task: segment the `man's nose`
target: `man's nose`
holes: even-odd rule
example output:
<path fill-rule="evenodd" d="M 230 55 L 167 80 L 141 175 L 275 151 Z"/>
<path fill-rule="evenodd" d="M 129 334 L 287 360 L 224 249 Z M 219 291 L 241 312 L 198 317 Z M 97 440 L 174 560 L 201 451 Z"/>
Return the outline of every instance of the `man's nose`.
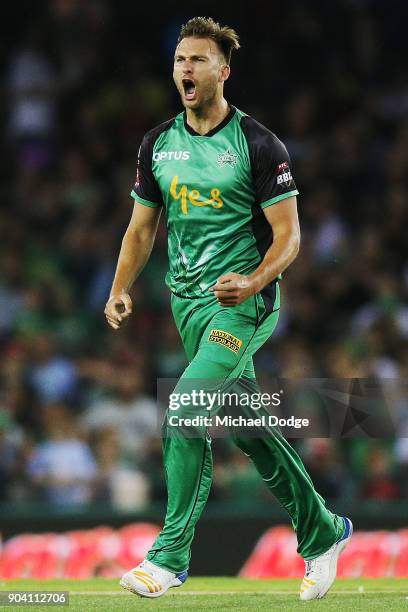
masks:
<path fill-rule="evenodd" d="M 186 74 L 191 74 L 192 72 L 192 66 L 191 62 L 187 61 L 185 61 L 183 65 L 183 67 L 182 71 L 183 75 Z"/>

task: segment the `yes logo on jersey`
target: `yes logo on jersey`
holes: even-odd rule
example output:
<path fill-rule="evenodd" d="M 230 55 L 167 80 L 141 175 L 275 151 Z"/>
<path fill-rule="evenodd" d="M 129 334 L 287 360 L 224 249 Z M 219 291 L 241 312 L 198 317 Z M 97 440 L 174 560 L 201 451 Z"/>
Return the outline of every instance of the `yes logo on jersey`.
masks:
<path fill-rule="evenodd" d="M 175 201 L 181 200 L 181 210 L 183 214 L 188 214 L 188 203 L 194 206 L 200 207 L 209 205 L 217 209 L 223 207 L 223 201 L 221 198 L 221 191 L 216 187 L 212 188 L 210 192 L 211 199 L 200 200 L 201 194 L 199 190 L 193 188 L 190 191 L 185 183 L 177 190 L 178 186 L 179 176 L 175 175 L 172 179 L 169 192 Z"/>

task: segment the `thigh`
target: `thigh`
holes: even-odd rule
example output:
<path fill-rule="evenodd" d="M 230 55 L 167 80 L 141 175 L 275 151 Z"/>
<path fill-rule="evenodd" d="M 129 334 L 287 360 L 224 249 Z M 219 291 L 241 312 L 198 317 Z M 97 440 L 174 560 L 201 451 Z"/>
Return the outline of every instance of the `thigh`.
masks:
<path fill-rule="evenodd" d="M 216 303 L 212 316 L 202 328 L 200 337 L 195 355 L 185 373 L 188 378 L 225 378 L 241 364 L 243 370 L 248 360 L 247 349 L 256 331 L 258 320 L 258 315 L 254 296 L 238 307 L 225 308 Z"/>
<path fill-rule="evenodd" d="M 171 411 L 180 417 L 187 418 L 198 416 L 206 417 L 217 412 L 220 407 L 218 394 L 231 390 L 240 378 L 245 379 L 241 381 L 246 390 L 257 391 L 257 386 L 252 356 L 271 334 L 276 326 L 278 315 L 277 311 L 265 317 L 260 311 L 259 296 L 254 296 L 238 307 L 232 308 L 225 308 L 218 306 L 212 317 L 204 329 L 196 353 L 175 387 L 173 394 L 176 403 L 171 407 Z M 206 429 L 204 422 L 199 421 L 187 435 L 203 434 Z"/>
<path fill-rule="evenodd" d="M 244 374 L 250 377 L 255 377 L 252 358 L 255 353 L 272 334 L 277 324 L 279 313 L 279 308 L 265 316 L 262 298 L 258 293 L 235 308 L 226 308 L 219 306 L 204 328 L 195 355 L 184 374 L 188 378 L 212 378 L 222 380 L 233 378 L 238 378 Z"/>
<path fill-rule="evenodd" d="M 188 360 L 191 362 L 196 354 L 205 328 L 218 309 L 218 304 L 212 297 L 192 299 L 184 298 L 172 294 L 171 301 L 172 311 L 175 323 L 181 337 Z"/>

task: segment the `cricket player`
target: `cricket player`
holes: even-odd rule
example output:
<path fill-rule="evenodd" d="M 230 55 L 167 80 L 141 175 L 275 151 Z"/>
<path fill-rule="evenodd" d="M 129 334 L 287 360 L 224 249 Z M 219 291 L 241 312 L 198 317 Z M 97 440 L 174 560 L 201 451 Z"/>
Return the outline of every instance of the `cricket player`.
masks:
<path fill-rule="evenodd" d="M 252 356 L 273 333 L 278 320 L 280 305 L 279 278 L 298 254 L 300 239 L 296 197 L 298 193 L 292 175 L 290 158 L 284 145 L 271 131 L 224 99 L 224 84 L 230 74 L 231 52 L 239 47 L 238 36 L 232 28 L 221 26 L 210 18 L 195 17 L 182 27 L 175 52 L 173 77 L 185 111 L 147 132 L 140 147 L 136 182 L 132 191 L 134 210 L 123 240 L 110 296 L 105 309 L 106 320 L 115 331 L 121 327 L 132 312 L 131 287 L 150 256 L 161 213 L 164 209 L 168 231 L 169 270 L 165 279 L 171 293 L 172 312 L 190 362 L 175 390 L 185 389 L 188 381 L 203 379 L 233 382 L 245 388 L 257 387 Z M 196 524 L 207 501 L 212 479 L 211 439 L 205 426 L 191 436 L 169 425 L 168 415 L 163 426 L 163 450 L 168 503 L 164 526 L 143 562 L 122 577 L 121 585 L 136 594 L 147 597 L 160 597 L 170 588 L 182 585 L 187 580 L 191 545 Z M 352 535 L 351 520 L 331 513 L 317 492 L 299 457 L 282 435 L 265 432 L 258 437 L 233 436 L 234 442 L 252 461 L 267 486 L 288 512 L 297 535 L 299 554 L 305 559 L 306 571 L 300 590 L 300 599 L 309 600 L 323 597 L 335 580 L 338 556 Z M 187 405 L 180 408 L 178 415 L 195 415 L 196 407 Z"/>

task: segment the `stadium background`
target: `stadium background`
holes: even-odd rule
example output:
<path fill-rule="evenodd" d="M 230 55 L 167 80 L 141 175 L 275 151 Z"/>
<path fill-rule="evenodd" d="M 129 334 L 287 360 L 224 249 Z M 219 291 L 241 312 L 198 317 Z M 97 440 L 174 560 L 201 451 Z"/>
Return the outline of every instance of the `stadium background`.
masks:
<path fill-rule="evenodd" d="M 1 21 L 0 49 L 2 138 L 0 179 L 0 515 L 4 540 L 22 531 L 57 531 L 101 525 L 121 526 L 139 520 L 160 524 L 165 507 L 160 444 L 156 436 L 156 378 L 178 376 L 186 362 L 169 310 L 169 296 L 163 280 L 166 268 L 166 233 L 161 224 L 151 260 L 133 290 L 135 313 L 126 329 L 116 334 L 105 325 L 103 314 L 121 240 L 132 210 L 130 191 L 135 176 L 137 152 L 143 133 L 181 110 L 171 79 L 172 53 L 180 24 L 204 9 L 197 2 L 159 7 L 127 2 L 52 0 L 9 4 Z M 238 29 L 243 47 L 232 60 L 232 76 L 226 87 L 227 99 L 270 127 L 288 146 L 300 192 L 299 204 L 302 232 L 302 251 L 285 278 L 283 310 L 278 330 L 255 359 L 260 376 L 406 378 L 408 373 L 407 249 L 406 228 L 408 192 L 408 72 L 407 5 L 404 1 L 335 0 L 331 2 L 290 0 L 284 3 L 234 3 L 206 2 L 205 13 Z M 407 527 L 408 461 L 408 412 L 405 403 L 400 404 L 397 439 L 310 439 L 294 441 L 317 487 L 334 510 L 349 513 L 358 529 Z M 215 465 L 214 484 L 208 508 L 198 527 L 191 568 L 198 573 L 217 573 L 236 573 L 266 527 L 289 522 L 243 455 L 220 439 L 214 446 Z"/>

